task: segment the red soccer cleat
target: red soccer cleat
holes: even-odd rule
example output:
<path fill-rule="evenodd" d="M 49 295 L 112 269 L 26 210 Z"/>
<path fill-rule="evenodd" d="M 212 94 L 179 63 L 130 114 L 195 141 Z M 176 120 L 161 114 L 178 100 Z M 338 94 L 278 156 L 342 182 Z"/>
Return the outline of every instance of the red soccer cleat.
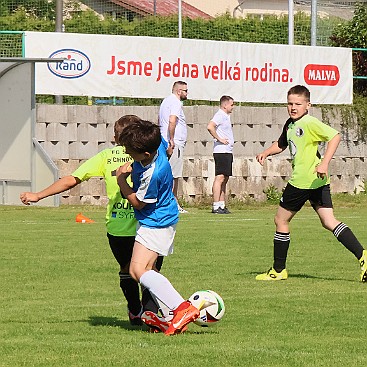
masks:
<path fill-rule="evenodd" d="M 163 318 L 159 317 L 158 315 L 151 311 L 145 311 L 141 316 L 141 320 L 152 329 L 156 332 L 165 332 L 168 328 L 170 324 L 170 323 Z"/>
<path fill-rule="evenodd" d="M 174 311 L 174 316 L 168 328 L 165 332 L 165 335 L 173 335 L 185 330 L 184 329 L 188 323 L 195 321 L 198 318 L 200 314 L 199 310 L 192 305 L 189 301 L 183 301 Z"/>

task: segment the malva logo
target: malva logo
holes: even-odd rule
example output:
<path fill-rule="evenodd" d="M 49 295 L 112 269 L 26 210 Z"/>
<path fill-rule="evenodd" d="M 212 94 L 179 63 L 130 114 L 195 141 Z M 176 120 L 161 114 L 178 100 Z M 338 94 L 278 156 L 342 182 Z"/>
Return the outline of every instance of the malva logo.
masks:
<path fill-rule="evenodd" d="M 72 49 L 61 49 L 54 52 L 49 56 L 50 58 L 65 59 L 63 62 L 48 63 L 48 69 L 55 75 L 62 78 L 71 79 L 79 78 L 83 76 L 88 73 L 91 67 L 91 64 L 90 60 L 86 54 L 78 50 Z"/>
<path fill-rule="evenodd" d="M 304 78 L 305 82 L 309 85 L 328 86 L 333 86 L 337 85 L 340 79 L 340 73 L 338 67 L 334 65 L 308 64 L 304 70 Z"/>

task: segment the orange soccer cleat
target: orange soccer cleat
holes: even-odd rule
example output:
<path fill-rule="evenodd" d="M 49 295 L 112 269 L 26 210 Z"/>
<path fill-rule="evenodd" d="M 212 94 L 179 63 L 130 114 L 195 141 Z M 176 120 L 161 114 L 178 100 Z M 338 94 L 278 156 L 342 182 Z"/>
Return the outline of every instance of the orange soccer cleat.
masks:
<path fill-rule="evenodd" d="M 200 314 L 199 310 L 195 307 L 188 301 L 183 301 L 174 311 L 174 316 L 168 328 L 165 332 L 165 335 L 172 335 L 180 333 L 185 327 L 189 323 L 194 321 L 198 318 Z"/>

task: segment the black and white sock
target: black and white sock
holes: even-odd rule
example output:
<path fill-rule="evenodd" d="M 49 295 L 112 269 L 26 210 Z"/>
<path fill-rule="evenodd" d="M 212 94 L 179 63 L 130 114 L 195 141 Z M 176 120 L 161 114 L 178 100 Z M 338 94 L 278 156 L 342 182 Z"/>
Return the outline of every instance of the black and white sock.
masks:
<path fill-rule="evenodd" d="M 282 271 L 282 270 L 286 268 L 286 264 L 287 254 L 290 243 L 290 233 L 284 233 L 276 231 L 274 235 L 274 262 L 273 267 L 278 273 Z"/>
<path fill-rule="evenodd" d="M 333 231 L 332 231 L 334 235 L 338 240 L 340 242 L 350 251 L 353 253 L 358 260 L 362 257 L 363 251 L 364 250 L 362 246 L 351 230 L 345 223 L 341 222 L 335 227 Z"/>
<path fill-rule="evenodd" d="M 141 304 L 140 299 L 139 286 L 137 282 L 133 279 L 131 277 L 129 273 L 119 272 L 120 280 L 120 287 L 126 299 L 128 308 L 131 313 L 136 316 L 141 312 Z"/>

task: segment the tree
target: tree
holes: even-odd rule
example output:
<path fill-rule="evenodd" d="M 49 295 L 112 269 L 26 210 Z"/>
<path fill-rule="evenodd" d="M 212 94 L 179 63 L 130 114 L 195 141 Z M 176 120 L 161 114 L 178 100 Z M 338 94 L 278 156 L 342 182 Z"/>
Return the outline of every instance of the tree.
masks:
<path fill-rule="evenodd" d="M 361 3 L 356 6 L 353 18 L 351 20 L 336 27 L 332 36 L 331 37 L 332 45 L 335 46 L 353 48 L 365 48 L 366 51 L 357 51 L 353 52 L 353 60 L 354 74 L 358 76 L 366 76 L 367 78 L 367 5 Z M 367 96 L 367 80 L 360 79 L 355 81 L 354 86 L 355 91 L 362 95 Z"/>

